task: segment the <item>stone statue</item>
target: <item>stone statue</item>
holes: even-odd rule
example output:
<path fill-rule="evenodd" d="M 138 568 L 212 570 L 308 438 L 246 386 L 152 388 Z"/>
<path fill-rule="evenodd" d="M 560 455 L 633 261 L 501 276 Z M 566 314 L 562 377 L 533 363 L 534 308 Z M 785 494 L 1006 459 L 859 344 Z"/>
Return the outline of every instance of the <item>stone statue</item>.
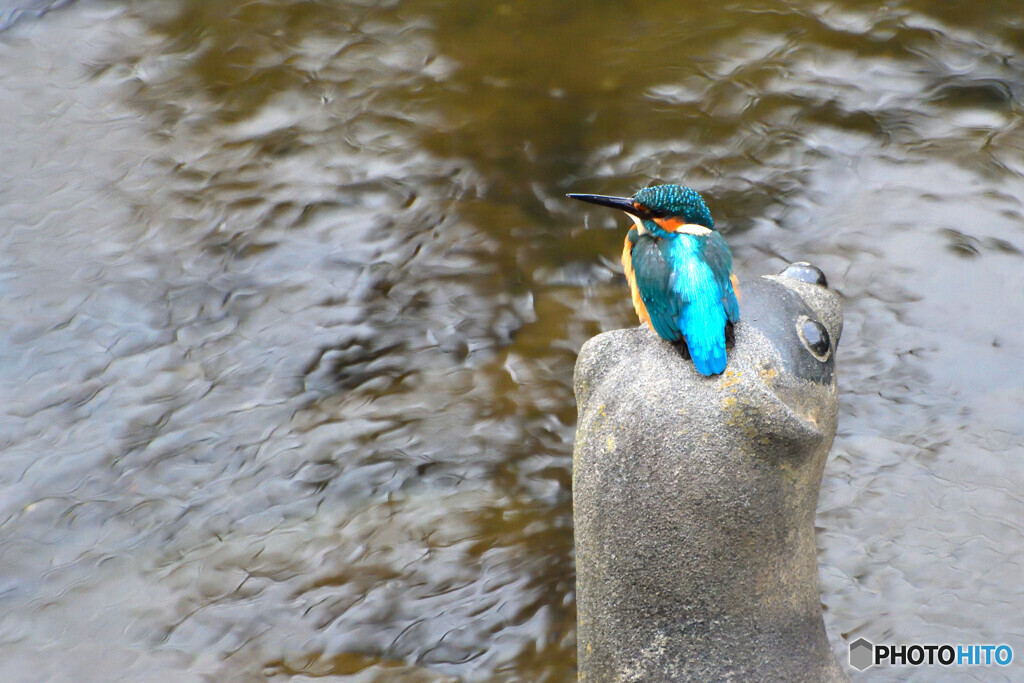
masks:
<path fill-rule="evenodd" d="M 816 267 L 799 262 L 781 273 L 742 284 L 742 315 L 724 374 L 703 377 L 676 347 L 645 327 L 611 331 L 591 339 L 580 349 L 574 382 L 579 414 L 573 468 L 573 489 L 576 538 L 579 676 L 584 681 L 770 680 L 785 681 L 829 681 L 846 679 L 831 652 L 822 617 L 818 589 L 814 517 L 823 468 L 836 431 L 837 409 L 835 354 L 843 325 L 838 299 Z"/>

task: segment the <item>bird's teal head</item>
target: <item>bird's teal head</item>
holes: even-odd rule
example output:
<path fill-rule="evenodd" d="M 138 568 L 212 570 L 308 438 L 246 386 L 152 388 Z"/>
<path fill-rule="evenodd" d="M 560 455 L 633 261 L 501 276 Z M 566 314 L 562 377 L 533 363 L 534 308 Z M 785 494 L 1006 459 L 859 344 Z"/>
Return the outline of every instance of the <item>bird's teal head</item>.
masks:
<path fill-rule="evenodd" d="M 567 194 L 568 197 L 595 204 L 623 210 L 633 219 L 641 233 L 648 232 L 658 237 L 665 237 L 675 234 L 686 234 L 705 235 L 715 228 L 711 214 L 700 194 L 693 189 L 675 184 L 666 184 L 641 189 L 630 198 L 583 194 Z"/>

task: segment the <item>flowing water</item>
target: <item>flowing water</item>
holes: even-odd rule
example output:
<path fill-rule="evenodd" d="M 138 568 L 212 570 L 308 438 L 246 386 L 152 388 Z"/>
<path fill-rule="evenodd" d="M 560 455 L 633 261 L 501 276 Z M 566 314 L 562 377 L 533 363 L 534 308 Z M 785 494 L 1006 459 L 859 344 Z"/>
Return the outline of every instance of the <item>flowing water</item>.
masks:
<path fill-rule="evenodd" d="M 840 348 L 840 430 L 825 473 L 818 517 L 823 610 L 835 650 L 845 667 L 847 642 L 1008 643 L 1024 659 L 1024 340 L 1024 11 L 1018 2 L 674 2 L 272 1 L 3 2 L 0 7 L 0 668 L 3 680 L 248 680 L 350 676 L 352 680 L 568 681 L 575 677 L 574 584 L 570 482 L 575 410 L 571 381 L 576 351 L 591 335 L 635 322 L 617 260 L 626 221 L 561 198 L 567 190 L 625 194 L 654 180 L 681 181 L 703 191 L 745 277 L 776 272 L 793 260 L 821 266 L 843 299 L 847 323 Z M 1020 679 L 1018 662 L 1008 669 L 874 670 L 874 677 Z"/>

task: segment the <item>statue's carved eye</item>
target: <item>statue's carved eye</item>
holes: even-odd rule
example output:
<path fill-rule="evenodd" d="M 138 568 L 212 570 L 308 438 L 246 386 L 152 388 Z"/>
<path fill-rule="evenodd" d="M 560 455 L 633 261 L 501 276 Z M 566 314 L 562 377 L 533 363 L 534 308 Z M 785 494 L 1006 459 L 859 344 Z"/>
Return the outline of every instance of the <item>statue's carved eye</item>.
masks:
<path fill-rule="evenodd" d="M 817 321 L 811 320 L 805 317 L 802 317 L 797 323 L 797 328 L 800 339 L 808 350 L 820 361 L 824 362 L 828 360 L 831 354 L 831 343 L 830 336 L 827 329 L 823 325 Z"/>
<path fill-rule="evenodd" d="M 780 276 L 824 287 L 828 287 L 827 279 L 821 269 L 807 262 L 795 262 L 780 273 Z"/>

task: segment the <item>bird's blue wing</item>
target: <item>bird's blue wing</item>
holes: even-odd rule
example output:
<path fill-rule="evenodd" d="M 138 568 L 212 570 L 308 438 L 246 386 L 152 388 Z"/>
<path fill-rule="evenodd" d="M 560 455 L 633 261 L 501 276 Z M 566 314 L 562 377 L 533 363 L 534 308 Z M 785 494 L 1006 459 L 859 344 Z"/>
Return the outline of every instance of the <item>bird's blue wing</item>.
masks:
<path fill-rule="evenodd" d="M 680 340 L 682 335 L 678 321 L 683 302 L 679 295 L 672 287 L 672 272 L 660 248 L 657 240 L 649 235 L 637 235 L 631 252 L 632 266 L 637 287 L 654 329 L 663 339 L 674 342 Z"/>
<path fill-rule="evenodd" d="M 732 269 L 732 258 L 731 253 L 724 239 L 717 230 L 713 230 L 705 239 L 702 251 L 703 258 L 710 268 L 715 279 L 722 293 L 722 303 L 729 321 L 734 323 L 739 320 L 739 306 L 731 279 Z"/>
<path fill-rule="evenodd" d="M 702 255 L 704 261 L 709 266 L 716 281 L 724 293 L 727 285 L 731 287 L 729 279 L 732 269 L 732 258 L 731 253 L 721 234 L 717 231 L 711 231 L 704 240 Z"/>

